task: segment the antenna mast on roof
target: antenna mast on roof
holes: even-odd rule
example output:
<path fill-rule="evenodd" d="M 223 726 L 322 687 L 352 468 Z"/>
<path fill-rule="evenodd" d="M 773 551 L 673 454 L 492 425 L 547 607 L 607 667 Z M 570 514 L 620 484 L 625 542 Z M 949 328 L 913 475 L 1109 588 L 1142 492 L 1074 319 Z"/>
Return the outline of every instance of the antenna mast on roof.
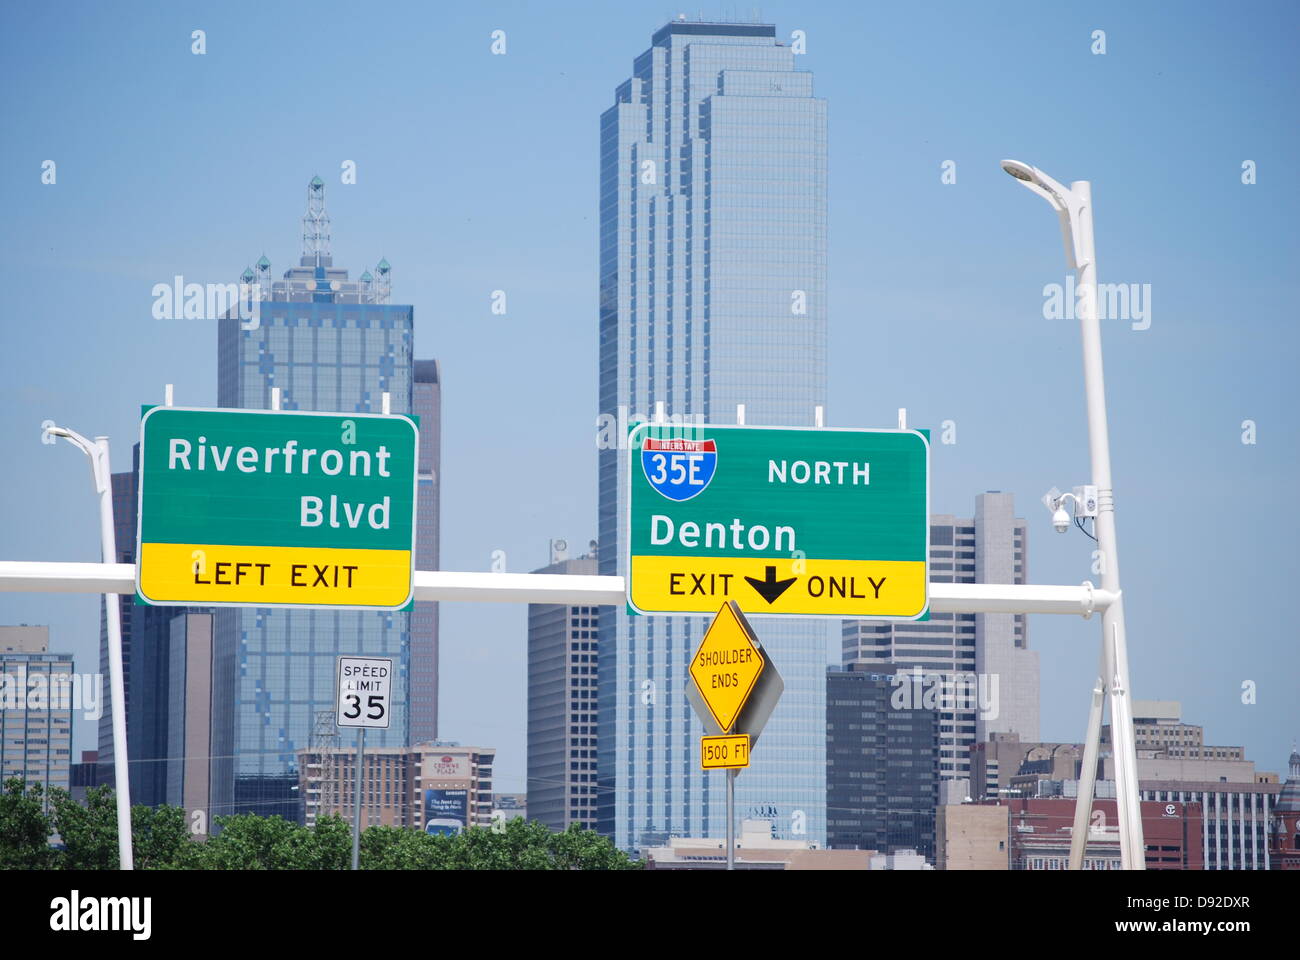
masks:
<path fill-rule="evenodd" d="M 330 260 L 330 219 L 325 209 L 324 196 L 324 181 L 316 175 L 309 183 L 307 191 L 307 210 L 303 220 L 303 235 L 302 266 L 326 266 Z"/>

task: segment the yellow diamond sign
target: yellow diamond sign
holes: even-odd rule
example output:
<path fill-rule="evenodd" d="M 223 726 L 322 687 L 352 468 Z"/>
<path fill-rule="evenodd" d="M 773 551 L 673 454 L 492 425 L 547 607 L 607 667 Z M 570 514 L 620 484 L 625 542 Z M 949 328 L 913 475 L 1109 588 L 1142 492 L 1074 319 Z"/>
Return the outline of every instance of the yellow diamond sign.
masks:
<path fill-rule="evenodd" d="M 721 608 L 706 633 L 691 662 L 689 672 L 713 718 L 724 733 L 730 731 L 763 670 L 765 661 L 757 640 L 735 601 L 728 601 Z"/>

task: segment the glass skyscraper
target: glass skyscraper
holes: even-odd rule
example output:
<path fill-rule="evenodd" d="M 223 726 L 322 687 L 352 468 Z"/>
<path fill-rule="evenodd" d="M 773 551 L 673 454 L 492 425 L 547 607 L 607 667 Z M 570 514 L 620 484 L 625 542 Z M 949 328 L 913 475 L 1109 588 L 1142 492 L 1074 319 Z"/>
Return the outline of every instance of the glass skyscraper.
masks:
<path fill-rule="evenodd" d="M 626 461 L 624 423 L 653 414 L 659 402 L 672 422 L 734 424 L 740 403 L 749 424 L 812 426 L 826 386 L 826 103 L 813 96 L 811 72 L 795 70 L 794 49 L 778 41 L 774 25 L 676 21 L 658 29 L 600 120 L 599 407 L 603 422 L 619 424 L 599 449 L 599 564 L 602 575 L 625 574 Z M 632 616 L 609 606 L 601 611 L 598 706 L 598 828 L 626 850 L 661 843 L 670 835 L 721 837 L 725 831 L 725 780 L 699 770 L 699 724 L 683 694 L 687 665 L 708 621 L 698 617 Z M 758 618 L 753 625 L 785 681 L 785 692 L 758 744 L 751 767 L 736 780 L 737 817 L 771 817 L 776 836 L 826 845 L 825 751 L 826 623 L 818 620 Z"/>
<path fill-rule="evenodd" d="M 371 731 L 367 742 L 376 747 L 405 747 L 409 741 L 410 613 L 398 612 L 225 608 L 216 611 L 213 645 L 212 813 L 247 812 L 301 819 L 296 752 L 307 747 L 318 713 L 334 710 L 336 657 L 343 653 L 391 657 L 396 661 L 391 728 Z M 346 270 L 332 266 L 328 217 L 324 207 L 324 182 L 315 177 L 309 185 L 302 260 L 273 283 L 265 256 L 241 278 L 256 283 L 261 296 L 257 321 L 221 320 L 219 337 L 218 406 L 225 408 L 271 408 L 273 387 L 281 388 L 281 409 L 380 413 L 383 393 L 389 393 L 392 413 L 411 413 L 413 398 L 413 307 L 389 304 L 390 276 L 387 261 L 350 282 Z"/>
<path fill-rule="evenodd" d="M 417 534 L 415 561 L 417 570 L 436 570 L 440 564 L 440 475 L 441 376 L 437 360 L 416 360 L 414 364 L 413 391 L 413 413 L 419 417 L 420 432 L 416 514 Z M 416 601 L 410 620 L 411 643 L 410 692 L 410 740 L 411 744 L 438 739 L 438 639 L 439 609 L 436 601 Z"/>
<path fill-rule="evenodd" d="M 910 848 L 933 862 L 935 842 L 935 810 L 937 798 L 937 761 L 938 711 L 925 706 L 920 696 L 903 700 L 898 693 L 912 679 L 872 671 L 871 664 L 857 663 L 827 670 L 827 750 L 828 846 L 835 849 L 859 849 L 890 853 Z"/>

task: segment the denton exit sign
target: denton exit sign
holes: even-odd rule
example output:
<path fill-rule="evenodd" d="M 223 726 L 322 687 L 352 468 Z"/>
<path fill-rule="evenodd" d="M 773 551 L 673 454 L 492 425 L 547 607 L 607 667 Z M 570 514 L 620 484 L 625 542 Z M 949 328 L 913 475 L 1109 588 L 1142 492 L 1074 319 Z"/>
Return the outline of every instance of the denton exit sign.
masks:
<path fill-rule="evenodd" d="M 641 423 L 629 433 L 628 602 L 639 613 L 713 614 L 721 602 L 736 601 L 746 613 L 910 620 L 925 617 L 928 607 L 929 511 L 929 440 L 922 431 L 713 425 L 689 426 Z"/>

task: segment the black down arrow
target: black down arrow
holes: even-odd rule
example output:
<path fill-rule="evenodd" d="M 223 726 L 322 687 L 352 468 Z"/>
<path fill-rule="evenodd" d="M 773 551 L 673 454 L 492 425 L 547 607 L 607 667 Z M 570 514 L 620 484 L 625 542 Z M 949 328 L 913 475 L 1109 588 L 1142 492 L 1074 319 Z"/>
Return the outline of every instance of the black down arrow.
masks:
<path fill-rule="evenodd" d="M 770 605 L 779 597 L 798 579 L 794 577 L 777 581 L 776 576 L 776 566 L 765 566 L 765 579 L 761 580 L 751 577 L 744 578 Z"/>

